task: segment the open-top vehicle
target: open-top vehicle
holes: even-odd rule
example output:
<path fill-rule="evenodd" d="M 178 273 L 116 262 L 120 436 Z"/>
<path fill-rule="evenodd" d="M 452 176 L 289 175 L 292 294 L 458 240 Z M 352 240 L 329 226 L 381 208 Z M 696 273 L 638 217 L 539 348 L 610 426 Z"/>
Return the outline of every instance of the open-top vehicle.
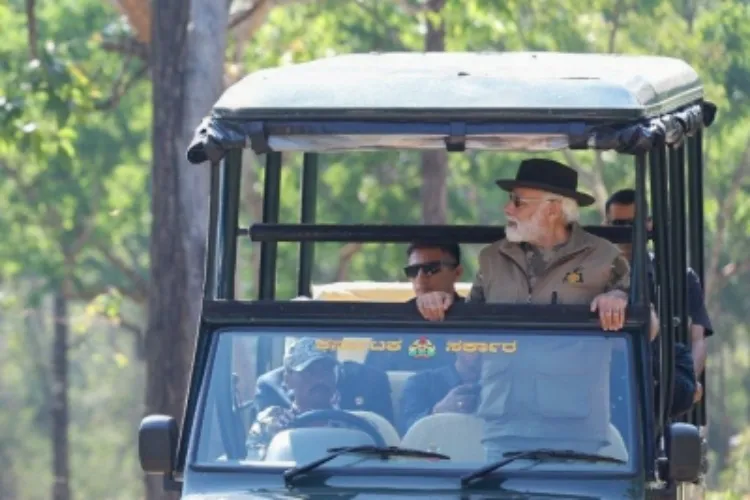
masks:
<path fill-rule="evenodd" d="M 395 53 L 340 56 L 253 73 L 227 90 L 198 129 L 187 158 L 211 169 L 212 188 L 205 294 L 185 412 L 180 427 L 173 416 L 148 415 L 142 423 L 139 438 L 140 461 L 146 473 L 161 474 L 187 498 L 470 498 L 680 498 L 702 496 L 702 450 L 699 429 L 706 420 L 702 402 L 684 423 L 669 419 L 674 373 L 674 342 L 688 343 L 684 269 L 689 263 L 703 278 L 702 132 L 714 119 L 715 107 L 705 101 L 699 76 L 688 64 L 672 58 L 548 53 Z M 318 155 L 355 150 L 443 148 L 455 155 L 468 150 L 508 151 L 609 150 L 634 157 L 637 216 L 633 227 L 586 227 L 588 231 L 614 242 L 633 242 L 630 296 L 626 323 L 622 331 L 603 331 L 587 304 L 455 304 L 442 322 L 425 322 L 412 302 L 342 300 L 275 300 L 277 242 L 300 242 L 298 293 L 310 297 L 314 242 L 434 242 L 489 243 L 504 238 L 503 226 L 315 225 Z M 529 419 L 529 441 L 499 462 L 488 459 L 482 442 L 483 418 L 469 413 L 428 414 L 407 428 L 398 423 L 401 384 L 410 375 L 447 364 L 468 353 L 501 367 L 500 381 L 529 369 L 523 384 L 505 384 L 501 396 L 520 411 L 530 399 L 545 413 L 564 416 L 571 425 L 550 438 Z M 337 394 L 335 407 L 294 413 L 277 433 L 270 430 L 296 401 L 285 391 L 263 393 L 261 385 L 272 378 L 285 381 L 274 388 L 312 383 L 299 372 L 324 359 L 339 377 L 365 373 L 356 396 Z M 247 146 L 265 158 L 263 221 L 243 228 L 238 223 L 242 153 Z M 281 153 L 304 151 L 301 224 L 279 224 Z M 260 243 L 259 296 L 250 302 L 234 297 L 238 238 L 249 237 Z M 616 417 L 594 422 L 606 436 L 600 447 L 590 452 L 558 447 L 603 399 L 620 402 Z M 653 239 L 657 266 L 657 306 L 661 332 L 654 345 L 649 340 L 650 301 L 647 280 L 647 242 Z M 599 392 L 580 390 L 592 376 L 612 380 Z M 238 395 L 241 381 L 258 383 L 251 402 Z M 552 361 L 562 353 L 579 361 L 563 367 Z M 647 232 L 648 193 L 655 231 Z M 385 398 L 386 407 L 373 404 Z"/>

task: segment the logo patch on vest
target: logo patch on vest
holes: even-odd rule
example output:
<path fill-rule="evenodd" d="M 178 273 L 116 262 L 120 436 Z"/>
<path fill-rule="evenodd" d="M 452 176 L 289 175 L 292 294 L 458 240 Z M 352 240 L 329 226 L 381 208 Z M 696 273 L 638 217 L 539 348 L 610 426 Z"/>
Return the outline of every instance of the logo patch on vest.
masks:
<path fill-rule="evenodd" d="M 579 267 L 565 274 L 563 281 L 564 283 L 573 284 L 580 284 L 584 282 L 582 273 Z"/>

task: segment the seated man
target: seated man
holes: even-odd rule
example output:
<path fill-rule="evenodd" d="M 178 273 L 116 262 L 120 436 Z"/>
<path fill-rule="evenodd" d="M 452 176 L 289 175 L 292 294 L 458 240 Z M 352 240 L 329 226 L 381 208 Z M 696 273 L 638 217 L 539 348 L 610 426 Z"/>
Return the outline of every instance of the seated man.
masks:
<path fill-rule="evenodd" d="M 461 413 L 474 413 L 478 404 L 480 391 L 479 380 L 482 363 L 481 353 L 457 353 L 454 363 L 443 367 L 426 370 L 411 376 L 405 383 L 400 402 L 399 429 L 402 435 L 418 420 L 428 415 L 448 412 Z"/>
<path fill-rule="evenodd" d="M 287 428 L 296 417 L 308 411 L 330 409 L 338 409 L 336 383 L 337 373 L 336 369 L 338 362 L 330 354 L 317 350 L 315 346 L 315 338 L 301 338 L 292 345 L 284 359 L 283 372 L 285 385 L 294 396 L 290 407 L 282 406 L 270 406 L 259 413 L 255 421 L 251 426 L 246 443 L 248 459 L 261 460 L 265 458 L 267 447 L 277 433 Z M 321 425 L 330 427 L 345 426 L 336 422 L 320 422 Z"/>

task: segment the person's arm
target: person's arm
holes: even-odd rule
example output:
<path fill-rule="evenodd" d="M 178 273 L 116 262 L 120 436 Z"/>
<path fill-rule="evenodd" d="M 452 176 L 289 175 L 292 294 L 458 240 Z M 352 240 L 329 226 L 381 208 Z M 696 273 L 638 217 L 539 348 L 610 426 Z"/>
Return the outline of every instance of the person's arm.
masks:
<path fill-rule="evenodd" d="M 631 277 L 631 270 L 628 260 L 622 255 L 618 255 L 612 262 L 609 278 L 605 286 L 604 292 L 609 294 L 616 295 L 623 297 L 627 300 L 630 287 Z"/>
<path fill-rule="evenodd" d="M 483 277 L 480 270 L 478 271 L 473 282 L 471 287 L 470 292 L 467 298 L 467 302 L 476 303 L 486 303 L 486 298 L 484 290 L 483 281 Z"/>
<path fill-rule="evenodd" d="M 681 343 L 676 343 L 674 351 L 675 358 L 674 363 L 675 370 L 671 417 L 677 417 L 689 411 L 693 407 L 696 388 L 695 373 L 692 356 L 689 349 Z"/>
<path fill-rule="evenodd" d="M 294 417 L 291 410 L 276 406 L 272 406 L 261 412 L 251 426 L 246 441 L 247 458 L 251 460 L 262 460 L 265 456 L 267 448 L 271 440 L 277 433 L 286 428 Z"/>
<path fill-rule="evenodd" d="M 653 303 L 650 303 L 650 340 L 652 341 L 658 336 L 660 329 L 660 322 Z"/>
<path fill-rule="evenodd" d="M 707 356 L 707 346 L 706 337 L 713 335 L 713 328 L 706 307 L 704 293 L 699 278 L 692 268 L 688 268 L 686 278 L 688 300 L 689 314 L 691 321 L 690 331 L 692 356 L 696 374 L 696 378 L 700 376 L 704 370 Z"/>
<path fill-rule="evenodd" d="M 622 255 L 618 255 L 612 262 L 608 279 L 604 286 L 603 292 L 598 295 L 592 300 L 590 308 L 592 312 L 597 312 L 599 316 L 602 329 L 610 331 L 619 331 L 624 325 L 628 300 L 628 292 L 630 281 L 630 271 L 628 262 Z"/>

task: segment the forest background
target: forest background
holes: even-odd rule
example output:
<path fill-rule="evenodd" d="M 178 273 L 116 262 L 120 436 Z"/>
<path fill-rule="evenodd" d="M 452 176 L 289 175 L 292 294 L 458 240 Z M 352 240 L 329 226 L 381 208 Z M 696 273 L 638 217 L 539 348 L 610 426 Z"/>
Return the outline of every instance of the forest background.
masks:
<path fill-rule="evenodd" d="M 709 342 L 707 398 L 710 406 L 711 488 L 716 498 L 741 498 L 750 488 L 750 354 L 747 319 L 750 302 L 750 5 L 747 0 L 506 0 L 154 0 L 83 0 L 11 0 L 0 3 L 0 264 L 0 499 L 36 500 L 165 498 L 155 483 L 144 483 L 137 461 L 136 432 L 141 417 L 149 410 L 179 412 L 192 343 L 204 246 L 206 169 L 187 165 L 183 152 L 195 126 L 224 88 L 253 70 L 343 53 L 393 50 L 422 51 L 534 50 L 671 55 L 685 59 L 699 71 L 710 99 L 719 106 L 718 121 L 708 133 L 705 150 L 706 297 L 717 334 Z M 385 153 L 329 155 L 320 164 L 319 222 L 492 224 L 500 220 L 501 199 L 492 179 L 514 173 L 520 154 Z M 314 271 L 314 283 L 344 280 L 399 280 L 404 248 L 397 245 L 318 245 Z M 599 224 L 606 194 L 633 183 L 632 163 L 612 155 L 587 152 L 560 157 L 576 166 L 587 190 L 596 194 L 600 204 L 585 213 L 586 222 Z M 260 219 L 262 160 L 246 155 L 241 224 Z M 282 220 L 292 222 L 299 216 L 300 156 L 287 154 L 283 176 Z M 253 296 L 258 253 L 252 244 L 242 241 L 238 296 Z M 296 245 L 280 245 L 279 297 L 295 295 Z M 477 247 L 466 247 L 467 275 L 474 273 Z"/>

